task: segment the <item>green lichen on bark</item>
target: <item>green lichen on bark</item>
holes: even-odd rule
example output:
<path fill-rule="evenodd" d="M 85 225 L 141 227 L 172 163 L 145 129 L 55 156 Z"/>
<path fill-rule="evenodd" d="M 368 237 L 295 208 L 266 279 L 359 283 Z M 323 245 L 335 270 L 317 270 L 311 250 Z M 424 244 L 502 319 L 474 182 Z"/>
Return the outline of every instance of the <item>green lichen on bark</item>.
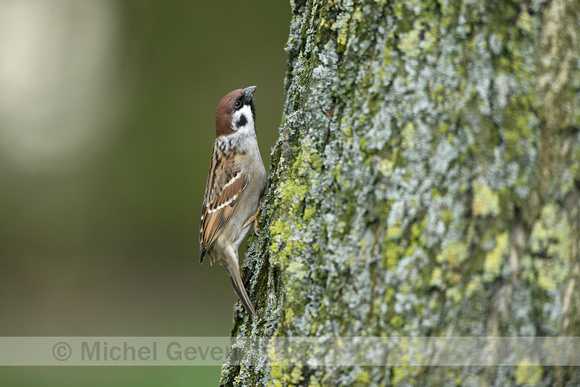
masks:
<path fill-rule="evenodd" d="M 292 2 L 293 17 L 286 49 L 289 56 L 285 88 L 287 96 L 279 139 L 274 149 L 271 179 L 260 220 L 261 232 L 251 243 L 244 273 L 259 316 L 253 321 L 237 318 L 232 334 L 240 336 L 513 336 L 580 335 L 580 78 L 579 53 L 580 1 L 504 1 L 416 0 L 309 1 Z M 255 351 L 237 367 L 223 366 L 221 383 L 225 385 L 281 385 L 482 384 L 574 384 L 580 382 L 579 370 L 522 366 L 511 368 L 328 367 L 322 368 L 295 367 L 272 354 Z"/>

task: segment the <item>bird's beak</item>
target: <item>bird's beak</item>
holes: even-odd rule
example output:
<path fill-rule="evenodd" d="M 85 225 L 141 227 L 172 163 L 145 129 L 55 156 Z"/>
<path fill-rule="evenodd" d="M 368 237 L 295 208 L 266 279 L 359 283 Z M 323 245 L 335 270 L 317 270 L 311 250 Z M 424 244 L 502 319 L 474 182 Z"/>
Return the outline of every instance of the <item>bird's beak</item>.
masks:
<path fill-rule="evenodd" d="M 245 96 L 247 100 L 251 100 L 256 89 L 256 86 L 249 86 L 251 87 L 244 88 L 243 91 Z"/>

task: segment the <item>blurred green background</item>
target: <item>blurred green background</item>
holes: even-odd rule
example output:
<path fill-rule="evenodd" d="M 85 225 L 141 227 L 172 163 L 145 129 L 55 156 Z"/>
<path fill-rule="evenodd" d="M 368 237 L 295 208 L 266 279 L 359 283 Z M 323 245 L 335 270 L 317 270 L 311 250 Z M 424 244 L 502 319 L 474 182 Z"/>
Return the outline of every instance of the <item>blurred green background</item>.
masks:
<path fill-rule="evenodd" d="M 291 13 L 289 3 L 267 0 L 242 1 L 50 0 L 0 0 L 0 336 L 229 336 L 232 323 L 233 304 L 237 299 L 225 270 L 220 265 L 198 264 L 198 222 L 215 129 L 214 114 L 220 98 L 233 89 L 258 85 L 256 94 L 258 138 L 267 170 L 270 164 L 270 150 L 276 141 L 282 110 L 286 55 L 284 50 Z M 0 385 L 217 385 L 220 369 L 216 367 L 16 367 L 0 367 Z"/>

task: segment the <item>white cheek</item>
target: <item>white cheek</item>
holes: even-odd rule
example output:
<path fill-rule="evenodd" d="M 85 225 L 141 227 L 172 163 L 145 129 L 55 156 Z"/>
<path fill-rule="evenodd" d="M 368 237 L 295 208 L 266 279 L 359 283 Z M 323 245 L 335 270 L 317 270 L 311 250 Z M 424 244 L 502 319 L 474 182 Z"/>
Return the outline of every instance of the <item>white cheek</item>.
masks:
<path fill-rule="evenodd" d="M 232 127 L 238 132 L 254 131 L 254 123 L 251 108 L 249 105 L 245 105 L 239 110 L 234 112 L 232 116 Z M 246 124 L 240 127 L 237 127 L 236 124 L 240 119 L 242 115 L 246 117 Z"/>

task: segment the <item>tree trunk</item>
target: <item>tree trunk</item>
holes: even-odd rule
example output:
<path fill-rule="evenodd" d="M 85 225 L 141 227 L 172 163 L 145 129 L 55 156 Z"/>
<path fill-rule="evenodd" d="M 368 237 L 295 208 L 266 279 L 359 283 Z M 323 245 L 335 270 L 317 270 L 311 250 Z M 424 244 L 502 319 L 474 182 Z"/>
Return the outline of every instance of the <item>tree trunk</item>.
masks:
<path fill-rule="evenodd" d="M 288 44 L 288 71 L 285 83 L 286 99 L 279 140 L 274 148 L 271 177 L 260 220 L 261 233 L 251 241 L 243 274 L 258 315 L 253 321 L 236 314 L 233 336 L 299 337 L 308 336 L 580 336 L 580 89 L 579 50 L 580 2 L 567 0 L 493 1 L 441 0 L 410 1 L 295 0 Z M 272 365 L 272 354 L 257 350 L 246 353 L 239 366 L 223 366 L 222 385 L 387 385 L 490 384 L 579 385 L 579 368 L 513 366 L 509 367 L 320 367 Z"/>

